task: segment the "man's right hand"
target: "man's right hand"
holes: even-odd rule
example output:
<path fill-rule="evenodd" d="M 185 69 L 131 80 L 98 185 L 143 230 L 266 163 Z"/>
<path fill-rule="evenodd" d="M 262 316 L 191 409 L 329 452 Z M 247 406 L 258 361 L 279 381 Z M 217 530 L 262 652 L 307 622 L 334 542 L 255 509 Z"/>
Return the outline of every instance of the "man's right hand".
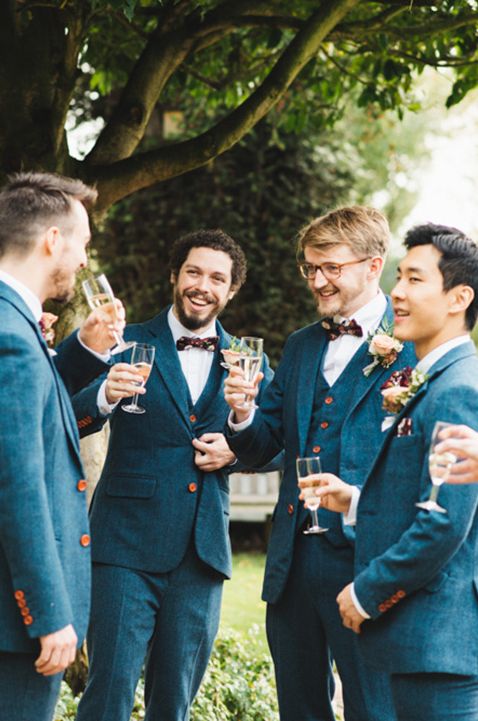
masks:
<path fill-rule="evenodd" d="M 50 676 L 64 671 L 75 659 L 78 639 L 73 627 L 71 624 L 53 633 L 43 636 L 39 638 L 41 649 L 40 655 L 35 662 L 36 671 L 45 676 Z"/>
<path fill-rule="evenodd" d="M 333 474 L 327 473 L 309 475 L 308 477 L 299 479 L 298 484 L 300 489 L 314 487 L 315 489 L 315 495 L 321 499 L 321 506 L 331 511 L 342 513 L 348 513 L 352 497 L 353 486 L 349 485 Z M 300 500 L 306 500 L 306 496 L 301 493 L 299 496 Z"/>
<path fill-rule="evenodd" d="M 264 376 L 262 372 L 258 373 L 253 383 L 249 383 L 244 380 L 244 375 L 243 370 L 235 366 L 230 368 L 229 374 L 224 383 L 224 393 L 226 402 L 234 413 L 234 422 L 240 423 L 248 419 L 251 413 L 250 409 L 241 407 L 244 402 L 246 397 L 251 400 L 255 399 L 259 391 L 259 385 Z"/>
<path fill-rule="evenodd" d="M 137 373 L 133 365 L 126 363 L 117 363 L 111 367 L 106 380 L 105 393 L 106 399 L 109 404 L 113 405 L 124 398 L 133 396 L 136 393 L 143 394 L 146 392 L 145 388 L 140 386 L 143 380 L 142 376 Z"/>

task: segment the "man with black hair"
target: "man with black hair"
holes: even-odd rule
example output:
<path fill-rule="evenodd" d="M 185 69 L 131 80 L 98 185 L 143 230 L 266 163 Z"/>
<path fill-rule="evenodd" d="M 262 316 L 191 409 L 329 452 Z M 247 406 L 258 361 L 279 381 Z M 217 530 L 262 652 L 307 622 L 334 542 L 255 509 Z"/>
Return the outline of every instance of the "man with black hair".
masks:
<path fill-rule="evenodd" d="M 228 411 L 221 388 L 227 372 L 221 365 L 221 350 L 229 347 L 231 338 L 216 318 L 246 279 L 246 259 L 239 245 L 222 230 L 202 230 L 182 237 L 172 245 L 170 261 L 173 304 L 150 321 L 127 327 L 124 338 L 155 346 L 155 361 L 142 402 L 147 412 L 138 416 L 123 412 L 118 402 L 138 391 L 132 366 L 122 362 L 113 367 L 105 383 L 98 381 L 75 398 L 76 413 L 88 430 L 95 431 L 110 417 L 111 435 L 106 462 L 92 502 L 91 515 L 93 567 L 92 618 L 88 635 L 90 671 L 87 687 L 79 706 L 78 721 L 129 721 L 137 683 L 146 657 L 145 680 L 146 718 L 150 721 L 185 721 L 206 668 L 218 626 L 223 580 L 231 575 L 231 557 L 228 533 L 229 509 L 228 475 L 235 459 L 222 434 Z M 272 376 L 265 360 L 266 382 Z"/>
<path fill-rule="evenodd" d="M 384 402 L 392 412 L 390 430 L 361 491 L 356 520 L 355 580 L 341 591 L 337 599 L 344 624 L 357 633 L 362 654 L 369 665 L 386 670 L 390 676 L 395 710 L 399 721 L 475 721 L 478 716 L 478 588 L 476 572 L 478 545 L 478 486 L 441 485 L 438 505 L 422 505 L 430 495 L 429 449 L 436 421 L 467 425 L 478 431 L 478 362 L 470 334 L 478 314 L 478 246 L 458 229 L 428 223 L 411 230 L 406 237 L 407 256 L 399 263 L 397 283 L 392 292 L 397 338 L 414 342 L 419 361 L 413 373 L 396 374 L 382 387 Z M 353 489 L 331 474 L 321 474 L 305 482 L 322 485 L 316 492 L 329 510 L 348 512 Z"/>

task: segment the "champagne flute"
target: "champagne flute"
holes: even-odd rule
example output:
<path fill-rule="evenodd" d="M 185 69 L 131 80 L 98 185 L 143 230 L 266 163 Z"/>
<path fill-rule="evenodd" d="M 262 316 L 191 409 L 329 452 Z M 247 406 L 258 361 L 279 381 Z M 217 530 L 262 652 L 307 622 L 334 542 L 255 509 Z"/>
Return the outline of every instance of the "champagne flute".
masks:
<path fill-rule="evenodd" d="M 143 380 L 137 384 L 140 388 L 146 384 L 150 374 L 155 354 L 155 347 L 150 345 L 145 344 L 135 343 L 132 353 L 131 359 L 131 363 L 134 367 L 136 372 L 143 377 Z M 122 410 L 129 413 L 139 414 L 146 413 L 145 408 L 138 405 L 138 392 L 133 397 L 131 404 L 121 406 Z"/>
<path fill-rule="evenodd" d="M 427 511 L 436 511 L 442 513 L 447 513 L 446 509 L 441 506 L 437 503 L 437 499 L 440 487 L 446 481 L 452 466 L 457 460 L 456 456 L 450 452 L 439 454 L 435 452 L 435 446 L 442 441 L 438 436 L 443 429 L 452 425 L 451 423 L 437 421 L 434 426 L 431 441 L 429 453 L 429 471 L 432 484 L 431 492 L 428 500 L 423 502 L 416 503 L 416 506 Z"/>
<path fill-rule="evenodd" d="M 263 357 L 263 338 L 246 336 L 241 338 L 239 350 L 239 355 L 236 364 L 244 371 L 244 379 L 248 382 L 253 382 L 261 368 Z M 246 409 L 252 409 L 257 407 L 253 399 L 247 396 L 244 401 L 239 407 Z"/>
<path fill-rule="evenodd" d="M 90 308 L 94 310 L 101 307 L 104 312 L 110 317 L 112 322 L 116 322 L 117 319 L 114 295 L 109 282 L 104 274 L 98 276 L 86 279 L 82 283 L 83 290 Z M 121 334 L 115 330 L 112 331 L 117 344 L 111 351 L 113 355 L 124 351 L 134 346 L 134 342 L 125 342 Z"/>
<path fill-rule="evenodd" d="M 323 533 L 330 529 L 321 527 L 319 523 L 317 512 L 321 502 L 320 498 L 315 495 L 315 487 L 301 487 L 301 492 L 307 505 L 312 517 L 312 525 L 302 532 L 306 535 L 311 535 Z M 296 460 L 296 470 L 298 480 L 305 478 L 313 474 L 321 473 L 321 468 L 320 457 L 317 456 L 313 457 L 298 457 Z"/>

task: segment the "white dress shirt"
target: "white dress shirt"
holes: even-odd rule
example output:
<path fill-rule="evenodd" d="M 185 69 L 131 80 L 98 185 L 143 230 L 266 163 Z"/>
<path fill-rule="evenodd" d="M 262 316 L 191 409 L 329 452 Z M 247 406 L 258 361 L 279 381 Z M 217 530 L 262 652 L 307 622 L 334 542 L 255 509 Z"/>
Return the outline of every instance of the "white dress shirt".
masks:
<path fill-rule="evenodd" d="M 193 404 L 197 402 L 206 385 L 215 354 L 200 348 L 192 348 L 178 352 L 179 361 L 188 386 Z M 204 330 L 199 333 L 190 330 L 183 326 L 176 317 L 172 306 L 168 312 L 167 319 L 173 338 L 174 344 L 182 336 L 198 338 L 204 338 L 217 335 L 216 322 L 215 320 Z M 106 399 L 106 380 L 100 387 L 97 399 L 98 409 L 102 415 L 108 415 L 113 411 L 117 404 L 109 404 Z"/>
<path fill-rule="evenodd" d="M 438 360 L 452 349 L 470 341 L 469 333 L 454 338 L 441 344 L 431 351 L 418 362 L 415 368 L 426 375 L 430 369 Z M 355 525 L 356 522 L 358 502 L 360 497 L 360 490 L 354 486 L 352 501 L 348 513 L 344 515 L 344 523 L 347 525 Z M 353 583 L 351 589 L 351 596 L 354 604 L 359 613 L 365 618 L 371 618 L 361 605 L 356 595 Z"/>

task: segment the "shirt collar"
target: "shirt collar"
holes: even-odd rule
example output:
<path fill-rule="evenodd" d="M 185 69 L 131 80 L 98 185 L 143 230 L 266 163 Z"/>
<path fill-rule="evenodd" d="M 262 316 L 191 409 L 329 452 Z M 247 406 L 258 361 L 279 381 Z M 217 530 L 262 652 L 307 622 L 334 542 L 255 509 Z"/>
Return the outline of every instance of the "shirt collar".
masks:
<path fill-rule="evenodd" d="M 431 351 L 418 362 L 415 368 L 425 374 L 430 370 L 430 369 L 438 360 L 452 349 L 470 341 L 470 336 L 466 334 L 454 338 L 443 343 L 438 346 Z"/>
<path fill-rule="evenodd" d="M 10 274 L 0 269 L 0 280 L 10 287 L 21 297 L 32 313 L 36 321 L 39 322 L 42 315 L 42 305 L 39 299 L 26 285 Z"/>
<path fill-rule="evenodd" d="M 216 321 L 215 318 L 208 327 L 200 332 L 195 332 L 188 329 L 183 325 L 179 321 L 174 314 L 172 305 L 168 311 L 167 320 L 175 342 L 182 336 L 203 338 L 217 335 L 216 328 Z"/>
<path fill-rule="evenodd" d="M 379 289 L 377 295 L 365 305 L 360 308 L 357 312 L 353 314 L 352 318 L 344 318 L 338 315 L 334 316 L 334 321 L 339 322 L 349 321 L 353 318 L 362 328 L 363 332 L 363 337 L 366 337 L 379 326 L 387 308 L 387 301 L 383 292 Z"/>

